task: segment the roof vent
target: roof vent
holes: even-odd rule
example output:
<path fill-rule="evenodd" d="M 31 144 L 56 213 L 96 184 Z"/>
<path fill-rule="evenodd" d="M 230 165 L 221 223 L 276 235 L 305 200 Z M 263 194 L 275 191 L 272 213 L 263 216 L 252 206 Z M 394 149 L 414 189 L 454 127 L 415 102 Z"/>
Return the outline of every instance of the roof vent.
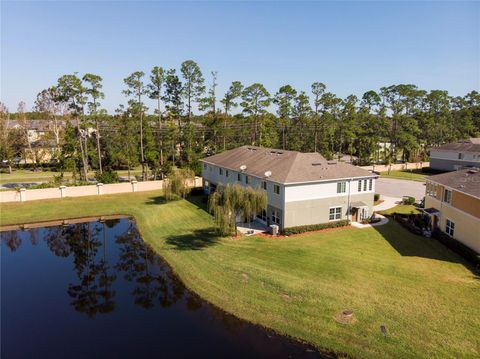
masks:
<path fill-rule="evenodd" d="M 245 165 L 241 165 L 240 168 L 241 171 L 245 171 L 247 168 L 247 166 Z"/>
<path fill-rule="evenodd" d="M 338 163 L 335 161 L 330 161 L 326 163 L 329 165 L 335 165 Z"/>
<path fill-rule="evenodd" d="M 266 171 L 264 174 L 266 178 L 269 178 L 272 174 L 272 172 L 270 171 Z"/>
<path fill-rule="evenodd" d="M 279 155 L 283 154 L 283 152 L 277 151 L 270 151 L 270 154 L 275 155 Z"/>
<path fill-rule="evenodd" d="M 251 147 L 246 148 L 250 151 L 258 151 L 256 150 L 258 149 Z"/>
<path fill-rule="evenodd" d="M 322 165 L 322 162 L 314 162 L 313 161 L 312 166 L 318 166 Z"/>

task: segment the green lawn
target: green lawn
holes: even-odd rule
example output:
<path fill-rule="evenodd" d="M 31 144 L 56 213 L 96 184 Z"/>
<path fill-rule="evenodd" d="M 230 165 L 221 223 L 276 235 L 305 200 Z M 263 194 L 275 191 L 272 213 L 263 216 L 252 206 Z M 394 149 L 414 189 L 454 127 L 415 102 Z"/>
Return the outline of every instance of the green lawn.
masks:
<path fill-rule="evenodd" d="M 420 214 L 421 212 L 418 208 L 413 205 L 408 205 L 400 204 L 387 210 L 381 211 L 378 213 L 385 215 L 392 215 L 396 213 L 399 214 Z"/>
<path fill-rule="evenodd" d="M 202 208 L 200 197 L 194 197 L 191 202 L 183 200 L 165 203 L 158 192 L 145 192 L 99 197 L 86 197 L 2 205 L 0 224 L 8 224 L 106 214 L 128 214 L 135 217 L 143 238 L 168 261 L 186 285 L 207 300 L 239 317 L 325 348 L 354 357 L 369 358 L 413 358 L 480 357 L 480 278 L 472 273 L 460 258 L 432 239 L 414 236 L 393 222 L 376 229 L 340 229 L 281 239 L 254 237 L 235 239 L 218 238 L 211 233 L 212 219 Z M 332 318 L 346 308 L 354 310 L 356 322 L 348 325 L 339 324 Z M 384 336 L 379 329 L 381 324 L 386 326 L 389 335 Z"/>
<path fill-rule="evenodd" d="M 380 177 L 389 178 L 404 179 L 424 182 L 425 181 L 425 177 L 431 175 L 427 173 L 426 173 L 420 169 L 412 169 L 411 171 L 409 170 L 391 170 L 389 175 L 388 171 L 382 172 L 380 172 Z"/>
<path fill-rule="evenodd" d="M 6 173 L 0 173 L 0 184 L 20 182 L 49 182 L 54 180 L 54 176 L 58 176 L 61 172 L 44 171 L 34 172 L 30 170 L 14 170 L 12 174 Z M 121 170 L 116 172 L 118 172 L 119 176 L 127 176 L 128 172 L 127 170 Z M 131 175 L 137 175 L 141 173 L 141 169 L 135 169 L 131 171 Z M 69 172 L 67 172 L 63 175 L 66 179 L 70 179 L 73 175 Z M 88 177 L 95 177 L 95 172 L 90 172 Z"/>

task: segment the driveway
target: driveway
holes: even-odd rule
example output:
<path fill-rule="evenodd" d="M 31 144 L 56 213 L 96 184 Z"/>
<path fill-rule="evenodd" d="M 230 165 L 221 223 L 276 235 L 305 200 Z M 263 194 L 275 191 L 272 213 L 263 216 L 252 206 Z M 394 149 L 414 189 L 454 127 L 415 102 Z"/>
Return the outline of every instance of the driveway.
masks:
<path fill-rule="evenodd" d="M 424 197 L 425 193 L 425 186 L 423 182 L 414 181 L 408 180 L 390 179 L 384 178 L 378 178 L 376 181 L 376 186 L 375 193 L 379 193 L 380 195 L 389 197 L 400 198 L 404 196 L 411 196 L 416 198 L 416 200 L 420 200 Z"/>

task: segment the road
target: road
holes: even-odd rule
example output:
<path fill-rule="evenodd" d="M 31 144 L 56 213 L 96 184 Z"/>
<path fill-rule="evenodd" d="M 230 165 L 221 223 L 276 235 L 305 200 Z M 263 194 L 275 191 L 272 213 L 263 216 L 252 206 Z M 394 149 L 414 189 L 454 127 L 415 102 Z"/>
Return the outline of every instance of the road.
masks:
<path fill-rule="evenodd" d="M 425 186 L 423 182 L 414 181 L 408 180 L 390 179 L 384 178 L 378 178 L 376 181 L 376 187 L 375 192 L 388 197 L 400 198 L 404 196 L 410 196 L 414 197 L 418 200 L 420 200 L 424 197 L 425 193 Z"/>

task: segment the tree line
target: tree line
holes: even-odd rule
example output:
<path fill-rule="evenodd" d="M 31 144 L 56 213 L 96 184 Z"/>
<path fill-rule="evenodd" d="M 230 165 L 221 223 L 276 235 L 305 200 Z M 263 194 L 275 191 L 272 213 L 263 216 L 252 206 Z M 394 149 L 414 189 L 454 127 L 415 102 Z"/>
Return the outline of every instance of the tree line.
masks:
<path fill-rule="evenodd" d="M 49 126 L 46 136 L 54 145 L 52 157 L 62 171 L 71 171 L 86 180 L 89 170 L 96 170 L 99 176 L 114 169 L 142 167 L 142 179 L 162 177 L 174 167 L 185 167 L 200 173 L 199 158 L 245 144 L 309 152 L 319 152 L 329 160 L 341 154 L 355 156 L 360 164 L 375 162 L 391 163 L 398 160 L 421 161 L 428 158 L 428 148 L 447 142 L 480 135 L 480 94 L 474 90 L 463 96 L 451 96 L 444 90 L 425 91 L 412 84 L 391 85 L 367 92 L 360 98 L 354 95 L 341 98 L 327 89 L 326 84 L 314 81 L 308 91 L 295 89 L 290 85 L 281 86 L 275 93 L 271 93 L 260 83 L 245 85 L 239 81 L 233 81 L 222 97 L 217 92 L 218 72 L 211 71 L 207 82 L 198 64 L 190 59 L 182 63 L 179 70 L 154 66 L 147 75 L 142 71 L 135 71 L 123 79 L 124 87 L 123 93 L 128 100 L 127 106 L 119 105 L 112 115 L 101 106 L 104 96 L 101 76 L 88 73 L 81 76 L 77 73 L 62 75 L 53 86 L 43 90 L 38 94 L 32 112 L 27 112 L 23 101 L 12 115 L 4 105 L 0 104 L 0 154 L 4 163 L 10 163 L 23 152 L 30 151 L 35 162 L 34 150 L 28 136 L 29 120 L 34 119 L 48 120 Z M 14 130 L 8 126 L 8 121 L 15 119 L 20 126 Z M 147 106 L 148 101 L 155 104 L 150 110 Z"/>

